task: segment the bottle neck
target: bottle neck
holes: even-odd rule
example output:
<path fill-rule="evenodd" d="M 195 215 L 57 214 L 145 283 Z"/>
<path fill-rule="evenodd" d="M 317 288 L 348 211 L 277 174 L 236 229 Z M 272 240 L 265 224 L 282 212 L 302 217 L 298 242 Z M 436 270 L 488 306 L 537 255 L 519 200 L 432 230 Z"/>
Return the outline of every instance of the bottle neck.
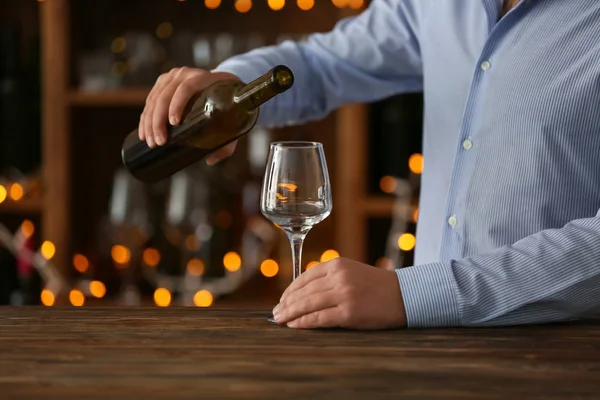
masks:
<path fill-rule="evenodd" d="M 294 79 L 292 72 L 286 66 L 277 66 L 257 79 L 239 88 L 234 97 L 234 102 L 249 110 L 257 109 L 262 104 L 279 94 L 288 90 L 293 85 Z"/>

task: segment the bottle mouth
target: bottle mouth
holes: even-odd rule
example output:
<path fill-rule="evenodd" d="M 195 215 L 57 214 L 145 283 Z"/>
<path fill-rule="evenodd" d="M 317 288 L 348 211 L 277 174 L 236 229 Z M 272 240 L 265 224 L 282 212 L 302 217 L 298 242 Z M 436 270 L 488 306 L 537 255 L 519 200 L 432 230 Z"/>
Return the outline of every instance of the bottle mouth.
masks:
<path fill-rule="evenodd" d="M 277 85 L 279 92 L 285 91 L 292 87 L 294 83 L 294 76 L 291 70 L 287 67 L 283 65 L 279 65 L 274 67 L 272 73 L 273 79 Z"/>

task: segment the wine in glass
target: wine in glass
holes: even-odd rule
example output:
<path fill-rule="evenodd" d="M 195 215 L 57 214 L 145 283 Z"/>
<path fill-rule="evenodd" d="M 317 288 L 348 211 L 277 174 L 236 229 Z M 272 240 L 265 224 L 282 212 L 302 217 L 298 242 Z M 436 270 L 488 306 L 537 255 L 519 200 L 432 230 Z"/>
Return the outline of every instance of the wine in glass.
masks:
<path fill-rule="evenodd" d="M 271 143 L 270 147 L 261 195 L 261 211 L 265 217 L 280 227 L 286 234 L 290 241 L 292 251 L 293 275 L 294 280 L 301 275 L 301 264 L 302 248 L 305 237 L 312 227 L 328 217 L 332 209 L 332 202 L 330 182 L 327 166 L 322 144 L 317 142 L 292 141 Z"/>

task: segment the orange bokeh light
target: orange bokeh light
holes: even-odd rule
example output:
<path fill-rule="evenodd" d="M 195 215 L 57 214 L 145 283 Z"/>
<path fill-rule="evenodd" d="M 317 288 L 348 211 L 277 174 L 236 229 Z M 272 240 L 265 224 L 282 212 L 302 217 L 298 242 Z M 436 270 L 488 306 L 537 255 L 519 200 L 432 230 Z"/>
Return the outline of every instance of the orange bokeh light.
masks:
<path fill-rule="evenodd" d="M 88 270 L 89 266 L 89 262 L 87 258 L 83 255 L 79 254 L 75 254 L 73 257 L 73 265 L 76 270 L 81 273 L 85 273 Z"/>
<path fill-rule="evenodd" d="M 262 262 L 260 266 L 260 270 L 263 275 L 267 277 L 273 277 L 278 274 L 279 268 L 278 263 L 275 261 L 271 259 L 267 259 Z"/>
<path fill-rule="evenodd" d="M 409 157 L 409 168 L 413 173 L 417 174 L 421 174 L 423 170 L 423 166 L 424 162 L 423 157 L 422 155 L 417 153 L 418 154 L 414 154 Z"/>
<path fill-rule="evenodd" d="M 224 267 L 229 271 L 234 272 L 240 269 L 241 265 L 241 258 L 237 253 L 233 252 L 229 252 L 224 256 L 223 261 Z"/>
<path fill-rule="evenodd" d="M 241 13 L 245 13 L 251 10 L 252 6 L 252 1 L 250 0 L 236 0 L 234 6 L 236 10 L 237 11 Z"/>

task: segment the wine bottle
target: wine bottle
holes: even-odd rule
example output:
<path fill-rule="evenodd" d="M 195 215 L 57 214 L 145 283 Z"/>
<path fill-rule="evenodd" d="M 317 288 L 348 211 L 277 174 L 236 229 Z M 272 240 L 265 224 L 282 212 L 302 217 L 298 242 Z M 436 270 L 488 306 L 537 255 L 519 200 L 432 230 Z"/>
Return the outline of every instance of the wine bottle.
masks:
<path fill-rule="evenodd" d="M 255 126 L 259 113 L 259 106 L 275 96 L 286 91 L 293 85 L 294 79 L 292 72 L 289 68 L 279 65 L 247 85 L 238 80 L 221 80 L 209 86 L 190 101 L 181 124 L 177 126 L 167 125 L 168 139 L 166 144 L 152 148 L 139 139 L 137 129 L 130 133 L 125 139 L 122 149 L 122 161 L 131 174 L 139 180 L 148 183 L 155 183 L 200 160 L 216 150 L 238 139 L 249 132 Z"/>

